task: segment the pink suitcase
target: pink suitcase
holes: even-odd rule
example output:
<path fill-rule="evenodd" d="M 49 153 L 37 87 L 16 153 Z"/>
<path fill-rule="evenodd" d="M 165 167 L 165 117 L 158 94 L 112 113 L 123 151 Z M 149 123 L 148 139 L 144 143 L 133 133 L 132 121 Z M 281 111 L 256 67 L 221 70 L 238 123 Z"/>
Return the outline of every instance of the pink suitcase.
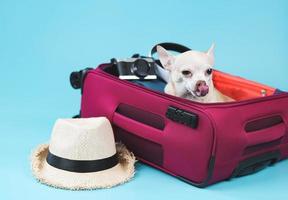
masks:
<path fill-rule="evenodd" d="M 101 64 L 98 68 L 81 71 L 78 78 L 82 78 L 82 86 L 81 117 L 85 118 L 89 117 L 106 116 L 112 123 L 116 139 L 123 142 L 141 161 L 159 169 L 196 186 L 203 187 L 224 180 L 257 172 L 265 167 L 288 157 L 288 92 L 279 92 L 275 89 L 258 83 L 217 71 L 213 72 L 215 86 L 224 93 L 234 97 L 238 101 L 227 103 L 221 103 L 203 104 L 165 94 L 137 85 L 126 80 L 120 80 L 115 73 L 115 67 L 112 63 Z M 260 93 L 264 89 L 268 96 L 262 97 Z"/>

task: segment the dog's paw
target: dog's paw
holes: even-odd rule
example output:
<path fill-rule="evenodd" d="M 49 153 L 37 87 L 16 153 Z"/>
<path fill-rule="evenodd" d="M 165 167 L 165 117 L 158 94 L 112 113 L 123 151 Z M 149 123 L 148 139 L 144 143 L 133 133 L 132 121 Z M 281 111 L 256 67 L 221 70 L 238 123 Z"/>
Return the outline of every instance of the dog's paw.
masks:
<path fill-rule="evenodd" d="M 169 83 L 165 86 L 164 91 L 165 93 L 171 95 L 175 96 L 176 94 L 175 90 L 171 83 Z"/>

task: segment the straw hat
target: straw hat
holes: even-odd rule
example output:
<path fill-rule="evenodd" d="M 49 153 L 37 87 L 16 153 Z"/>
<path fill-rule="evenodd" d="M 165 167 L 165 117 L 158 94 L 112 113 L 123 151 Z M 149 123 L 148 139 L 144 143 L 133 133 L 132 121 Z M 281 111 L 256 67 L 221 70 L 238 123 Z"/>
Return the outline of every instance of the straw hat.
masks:
<path fill-rule="evenodd" d="M 59 188 L 78 190 L 85 189 L 108 188 L 129 181 L 134 175 L 134 168 L 135 158 L 133 154 L 128 151 L 124 145 L 120 144 L 115 145 L 113 131 L 110 123 L 106 117 L 99 117 L 98 118 L 68 119 L 58 119 L 54 126 L 51 137 L 50 144 L 43 144 L 37 147 L 36 150 L 32 153 L 31 164 L 33 175 L 42 183 Z"/>

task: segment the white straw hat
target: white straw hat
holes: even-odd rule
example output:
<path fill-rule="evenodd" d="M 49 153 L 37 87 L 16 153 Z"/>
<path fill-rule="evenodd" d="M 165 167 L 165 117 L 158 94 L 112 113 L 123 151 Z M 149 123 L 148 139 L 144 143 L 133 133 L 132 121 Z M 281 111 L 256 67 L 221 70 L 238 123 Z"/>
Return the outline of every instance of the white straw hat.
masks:
<path fill-rule="evenodd" d="M 50 144 L 43 144 L 37 147 L 35 151 L 32 153 L 31 164 L 33 174 L 40 182 L 55 187 L 76 190 L 86 189 L 107 188 L 129 181 L 134 175 L 134 168 L 135 158 L 133 154 L 127 150 L 123 144 L 115 144 L 113 132 L 111 125 L 108 119 L 104 117 L 96 118 L 66 119 L 58 119 L 54 126 L 51 137 Z"/>

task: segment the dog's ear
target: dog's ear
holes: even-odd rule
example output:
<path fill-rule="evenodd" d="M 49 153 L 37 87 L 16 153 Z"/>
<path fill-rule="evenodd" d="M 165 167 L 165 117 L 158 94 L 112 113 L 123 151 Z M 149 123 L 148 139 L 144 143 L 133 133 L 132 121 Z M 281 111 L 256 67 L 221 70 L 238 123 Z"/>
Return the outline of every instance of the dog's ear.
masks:
<path fill-rule="evenodd" d="M 164 68 L 170 71 L 171 71 L 173 63 L 174 63 L 175 59 L 176 58 L 172 55 L 165 49 L 161 46 L 157 45 L 157 51 L 159 59 Z"/>
<path fill-rule="evenodd" d="M 215 43 L 212 43 L 211 47 L 208 49 L 207 54 L 208 55 L 212 57 L 214 57 L 214 55 Z"/>
<path fill-rule="evenodd" d="M 212 43 L 211 47 L 210 47 L 206 53 L 207 54 L 209 58 L 209 62 L 211 66 L 211 68 L 214 64 L 214 57 L 215 43 Z"/>
<path fill-rule="evenodd" d="M 206 53 L 210 58 L 211 65 L 214 65 L 214 57 L 215 43 L 212 43 L 211 47 L 210 47 Z"/>

